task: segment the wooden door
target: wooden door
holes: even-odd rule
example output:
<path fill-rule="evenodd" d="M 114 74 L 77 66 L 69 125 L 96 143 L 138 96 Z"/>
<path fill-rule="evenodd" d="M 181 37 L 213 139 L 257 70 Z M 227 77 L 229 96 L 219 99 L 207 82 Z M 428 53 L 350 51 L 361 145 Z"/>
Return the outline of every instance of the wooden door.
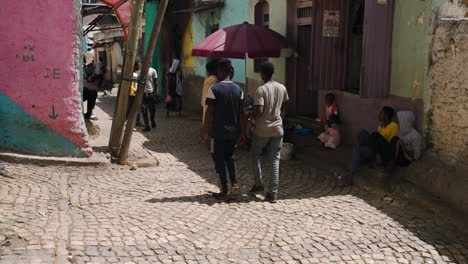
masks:
<path fill-rule="evenodd" d="M 316 100 L 316 95 L 311 85 L 311 43 L 312 25 L 300 25 L 297 29 L 297 52 L 299 56 L 297 62 L 297 114 L 305 116 L 313 115 L 315 112 L 313 105 Z"/>
<path fill-rule="evenodd" d="M 317 0 L 316 9 L 315 27 L 312 46 L 313 44 L 314 50 L 312 55 L 313 65 L 313 77 L 312 84 L 315 90 L 341 90 L 345 88 L 346 73 L 347 65 L 349 22 L 349 12 L 350 0 Z"/>
<path fill-rule="evenodd" d="M 376 97 L 386 97 L 389 93 L 391 66 L 392 33 L 393 29 L 394 0 L 366 0 L 365 7 L 363 53 L 363 65 L 361 95 L 364 97 L 378 98 Z"/>

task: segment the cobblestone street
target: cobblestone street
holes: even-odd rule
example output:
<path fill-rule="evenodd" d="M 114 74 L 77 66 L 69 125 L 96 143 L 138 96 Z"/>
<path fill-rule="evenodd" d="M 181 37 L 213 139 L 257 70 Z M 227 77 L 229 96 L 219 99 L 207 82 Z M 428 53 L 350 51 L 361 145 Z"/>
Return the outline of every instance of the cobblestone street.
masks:
<path fill-rule="evenodd" d="M 279 202 L 275 204 L 263 202 L 261 196 L 256 198 L 245 195 L 230 203 L 218 203 L 208 194 L 218 190 L 212 162 L 204 145 L 198 141 L 200 119 L 192 116 L 164 118 L 161 110 L 158 115 L 158 129 L 146 134 L 145 148 L 155 153 L 160 163 L 160 167 L 132 170 L 116 166 L 104 167 L 80 167 L 58 166 L 44 167 L 29 165 L 7 164 L 7 172 L 0 176 L 0 247 L 0 263 L 256 263 L 468 263 L 468 237 L 450 216 L 437 214 L 433 215 L 396 197 L 390 197 L 378 191 L 372 192 L 356 187 L 339 187 L 331 170 L 315 169 L 313 164 L 298 160 L 283 162 L 281 166 Z M 237 167 L 243 192 L 246 193 L 253 182 L 252 175 L 247 166 L 247 152 L 241 150 Z"/>

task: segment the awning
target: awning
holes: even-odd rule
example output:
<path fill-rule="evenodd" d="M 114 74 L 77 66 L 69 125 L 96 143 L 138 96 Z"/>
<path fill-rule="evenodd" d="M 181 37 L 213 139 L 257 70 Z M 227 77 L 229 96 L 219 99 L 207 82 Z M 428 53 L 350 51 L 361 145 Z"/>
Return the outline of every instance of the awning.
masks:
<path fill-rule="evenodd" d="M 83 4 L 83 10 L 82 8 L 83 17 L 92 16 L 98 15 L 89 22 L 90 19 L 86 19 L 88 23 L 89 27 L 84 31 L 83 35 L 87 34 L 97 26 L 119 24 L 123 30 L 125 39 L 127 38 L 128 32 L 128 28 L 131 16 L 131 0 L 99 0 L 103 3 Z"/>
<path fill-rule="evenodd" d="M 224 6 L 224 0 L 200 0 L 196 2 L 196 4 L 191 8 L 173 11 L 172 13 L 177 14 L 199 12 L 211 9 L 219 8 Z"/>

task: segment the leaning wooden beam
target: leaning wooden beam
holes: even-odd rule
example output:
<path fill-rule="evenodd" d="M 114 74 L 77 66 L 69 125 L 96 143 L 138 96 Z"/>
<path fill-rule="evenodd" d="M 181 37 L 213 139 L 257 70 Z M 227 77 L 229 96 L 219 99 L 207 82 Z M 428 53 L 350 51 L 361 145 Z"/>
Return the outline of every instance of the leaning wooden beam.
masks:
<path fill-rule="evenodd" d="M 123 73 L 118 95 L 116 107 L 114 113 L 112 125 L 109 142 L 109 150 L 113 156 L 117 156 L 120 151 L 120 148 L 122 140 L 123 130 L 126 119 L 126 115 L 131 84 L 133 77 L 134 66 L 137 54 L 138 42 L 138 38 L 142 22 L 143 9 L 145 0 L 132 0 L 132 8 L 131 19 L 129 27 L 129 37 L 126 43 Z"/>
<path fill-rule="evenodd" d="M 156 18 L 146 51 L 145 56 L 143 60 L 141 72 L 139 80 L 139 84 L 146 84 L 148 73 L 150 67 L 151 59 L 153 55 L 164 18 L 169 0 L 161 0 L 159 8 L 157 18 Z M 129 118 L 126 126 L 125 133 L 121 148 L 119 155 L 118 163 L 123 165 L 128 163 L 128 154 L 132 136 L 138 114 L 140 112 L 140 108 L 142 100 L 144 93 L 144 87 L 138 87 L 135 100 L 130 111 Z"/>

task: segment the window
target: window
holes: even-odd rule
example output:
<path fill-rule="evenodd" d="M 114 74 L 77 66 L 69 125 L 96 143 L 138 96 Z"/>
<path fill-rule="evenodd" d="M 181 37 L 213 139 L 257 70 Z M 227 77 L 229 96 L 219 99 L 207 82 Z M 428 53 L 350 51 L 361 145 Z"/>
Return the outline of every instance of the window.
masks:
<path fill-rule="evenodd" d="M 297 3 L 296 17 L 296 21 L 298 25 L 311 25 L 313 20 L 314 12 L 313 2 L 310 0 L 302 0 Z"/>
<path fill-rule="evenodd" d="M 297 17 L 300 18 L 305 18 L 312 17 L 312 7 L 305 7 L 301 8 L 298 8 L 297 11 Z"/>
<path fill-rule="evenodd" d="M 211 34 L 219 30 L 219 24 L 213 24 L 212 26 L 211 24 L 210 30 L 210 34 Z"/>

